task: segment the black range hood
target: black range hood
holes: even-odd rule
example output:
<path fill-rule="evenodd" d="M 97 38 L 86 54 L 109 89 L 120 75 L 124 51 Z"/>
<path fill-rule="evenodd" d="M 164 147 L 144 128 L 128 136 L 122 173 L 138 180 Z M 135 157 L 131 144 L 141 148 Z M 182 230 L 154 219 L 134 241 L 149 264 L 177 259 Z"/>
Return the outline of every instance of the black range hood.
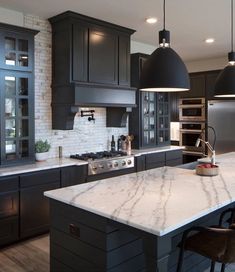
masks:
<path fill-rule="evenodd" d="M 53 58 L 52 77 L 52 128 L 57 129 L 68 130 L 73 129 L 73 120 L 80 107 L 93 107 L 130 108 L 136 106 L 136 89 L 130 87 L 130 37 L 135 31 L 130 29 L 82 15 L 71 11 L 68 11 L 49 19 L 52 26 L 52 54 Z"/>
<path fill-rule="evenodd" d="M 122 108 L 121 112 L 130 111 L 130 108 L 136 107 L 136 88 L 113 88 L 105 86 L 82 84 L 71 84 L 71 86 L 67 86 L 57 87 L 55 92 L 53 92 L 52 102 L 52 109 L 53 129 L 69 130 L 73 129 L 74 118 L 80 107 L 95 107 L 118 108 Z"/>

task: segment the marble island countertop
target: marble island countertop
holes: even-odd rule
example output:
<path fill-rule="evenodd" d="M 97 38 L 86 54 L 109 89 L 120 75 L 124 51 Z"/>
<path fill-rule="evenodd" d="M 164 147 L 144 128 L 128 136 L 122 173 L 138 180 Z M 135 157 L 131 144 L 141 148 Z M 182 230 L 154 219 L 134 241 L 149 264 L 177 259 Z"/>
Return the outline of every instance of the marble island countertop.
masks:
<path fill-rule="evenodd" d="M 213 177 L 205 177 L 197 176 L 194 170 L 189 170 L 172 167 L 165 167 L 127 175 L 64 188 L 56 190 L 45 192 L 47 197 L 57 200 L 128 225 L 145 231 L 151 233 L 161 236 L 214 211 L 235 201 L 235 152 L 217 156 L 220 167 L 220 175 Z"/>
<path fill-rule="evenodd" d="M 84 165 L 88 163 L 84 161 L 67 158 L 52 158 L 42 162 L 37 162 L 30 164 L 21 165 L 17 166 L 12 166 L 1 168 L 0 169 L 0 177 L 12 175 L 25 173 L 44 170 L 55 168 L 70 166 L 77 165 Z"/>
<path fill-rule="evenodd" d="M 152 148 L 140 149 L 132 149 L 132 155 L 137 156 L 135 157 L 147 154 L 149 154 L 163 152 L 173 151 L 182 150 L 186 147 L 182 146 L 179 146 L 169 145 L 170 146 L 165 146 Z"/>

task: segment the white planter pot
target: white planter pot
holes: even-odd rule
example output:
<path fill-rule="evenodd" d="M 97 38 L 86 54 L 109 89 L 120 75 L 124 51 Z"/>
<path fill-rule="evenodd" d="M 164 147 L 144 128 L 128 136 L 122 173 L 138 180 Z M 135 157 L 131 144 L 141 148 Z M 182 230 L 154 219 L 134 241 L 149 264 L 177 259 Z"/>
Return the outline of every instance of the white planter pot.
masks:
<path fill-rule="evenodd" d="M 50 152 L 44 152 L 42 153 L 37 153 L 35 154 L 36 160 L 37 161 L 46 161 L 48 159 L 49 153 Z"/>

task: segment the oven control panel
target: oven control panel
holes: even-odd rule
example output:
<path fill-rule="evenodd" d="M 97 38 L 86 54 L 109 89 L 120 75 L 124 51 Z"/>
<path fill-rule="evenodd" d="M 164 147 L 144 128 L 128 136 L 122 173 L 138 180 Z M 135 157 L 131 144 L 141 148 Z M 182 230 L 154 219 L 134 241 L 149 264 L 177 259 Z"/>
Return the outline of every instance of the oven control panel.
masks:
<path fill-rule="evenodd" d="M 88 163 L 88 175 L 94 175 L 103 173 L 108 172 L 124 169 L 134 167 L 134 157 L 132 156 L 127 156 L 129 157 L 124 157 L 108 159 L 100 160 L 93 161 Z"/>

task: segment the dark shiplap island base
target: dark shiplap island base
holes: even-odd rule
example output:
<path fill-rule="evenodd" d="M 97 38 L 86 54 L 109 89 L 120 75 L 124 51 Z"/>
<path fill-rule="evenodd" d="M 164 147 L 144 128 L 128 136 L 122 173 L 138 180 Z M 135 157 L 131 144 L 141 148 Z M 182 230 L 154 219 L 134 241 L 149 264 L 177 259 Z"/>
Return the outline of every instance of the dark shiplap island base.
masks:
<path fill-rule="evenodd" d="M 229 207 L 235 205 L 231 204 L 190 223 L 163 236 L 157 236 L 111 220 L 106 218 L 52 199 L 50 199 L 51 224 L 50 239 L 50 272 L 87 272 L 91 271 L 108 272 L 157 272 L 175 272 L 177 263 L 178 253 L 177 245 L 180 242 L 183 231 L 193 225 L 210 225 L 217 224 L 219 215 L 222 211 Z M 184 271 L 197 272 L 204 271 L 210 264 L 208 260 L 198 255 L 189 253 L 185 255 Z"/>

